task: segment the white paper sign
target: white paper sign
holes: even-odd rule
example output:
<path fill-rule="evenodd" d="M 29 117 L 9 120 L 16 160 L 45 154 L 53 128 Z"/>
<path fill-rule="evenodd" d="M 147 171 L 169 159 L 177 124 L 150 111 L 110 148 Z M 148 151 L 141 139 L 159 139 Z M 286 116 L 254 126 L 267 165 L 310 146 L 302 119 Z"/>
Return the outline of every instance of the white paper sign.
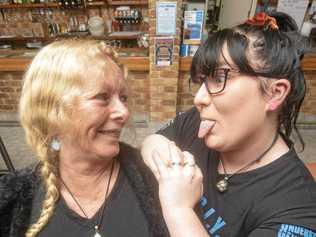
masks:
<path fill-rule="evenodd" d="M 173 53 L 174 38 L 172 37 L 156 37 L 155 41 L 155 61 L 157 66 L 159 67 L 164 66 L 168 66 L 172 65 Z"/>
<path fill-rule="evenodd" d="M 309 1 L 310 0 L 279 0 L 278 3 L 277 7 L 277 11 L 283 12 L 288 14 L 294 18 L 299 28 L 300 29 L 302 25 L 307 8 Z"/>
<path fill-rule="evenodd" d="M 177 7 L 177 3 L 175 2 L 157 2 L 156 7 L 156 34 L 159 35 L 175 35 L 176 33 L 176 23 Z"/>
<path fill-rule="evenodd" d="M 199 44 L 201 40 L 202 36 L 203 20 L 204 11 L 202 10 L 198 10 L 196 11 L 185 11 L 184 14 L 184 18 L 183 37 L 183 43 L 186 44 Z"/>

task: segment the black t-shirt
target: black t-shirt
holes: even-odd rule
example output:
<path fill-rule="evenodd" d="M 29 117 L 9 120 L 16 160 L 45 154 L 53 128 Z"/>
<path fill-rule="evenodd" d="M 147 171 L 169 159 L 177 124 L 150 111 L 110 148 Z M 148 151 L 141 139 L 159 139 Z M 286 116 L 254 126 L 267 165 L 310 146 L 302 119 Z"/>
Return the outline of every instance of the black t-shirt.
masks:
<path fill-rule="evenodd" d="M 215 188 L 215 183 L 223 177 L 218 173 L 217 169 L 218 161 L 216 152 L 211 150 L 205 145 L 203 140 L 197 137 L 200 121 L 198 110 L 194 108 L 184 113 L 180 114 L 173 120 L 158 132 L 172 140 L 183 150 L 191 152 L 196 157 L 196 162 L 202 170 L 204 186 L 204 193 L 200 202 L 198 214 L 210 236 L 244 237 L 245 236 L 258 237 L 279 236 L 277 237 L 308 236 L 316 236 L 316 184 L 313 178 L 297 155 L 293 148 L 281 157 L 273 162 L 263 167 L 248 172 L 237 174 L 230 178 L 228 191 L 221 193 Z"/>
<path fill-rule="evenodd" d="M 107 200 L 102 223 L 99 231 L 101 236 L 112 237 L 150 237 L 148 223 L 142 210 L 139 205 L 137 198 L 122 168 L 120 170 L 119 175 L 114 187 Z M 94 236 L 94 225 L 98 222 L 101 209 L 90 219 L 83 218 L 66 206 L 64 199 L 60 197 L 53 215 L 45 227 L 37 236 L 40 237 L 85 237 Z M 36 221 L 38 217 L 44 195 L 43 187 L 36 192 L 33 202 L 32 215 L 31 217 L 32 223 Z"/>

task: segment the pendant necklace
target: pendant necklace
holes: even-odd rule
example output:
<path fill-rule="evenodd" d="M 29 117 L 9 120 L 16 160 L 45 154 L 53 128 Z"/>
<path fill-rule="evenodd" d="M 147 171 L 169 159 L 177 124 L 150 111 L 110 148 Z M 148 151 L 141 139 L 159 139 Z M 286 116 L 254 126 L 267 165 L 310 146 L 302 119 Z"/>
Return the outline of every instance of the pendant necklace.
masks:
<path fill-rule="evenodd" d="M 95 232 L 94 237 L 102 237 L 99 231 L 100 231 L 101 226 L 104 214 L 104 210 L 105 208 L 109 190 L 110 185 L 115 163 L 116 162 L 112 161 L 111 168 L 108 181 L 106 185 L 105 199 L 101 207 L 101 209 L 98 220 L 94 227 Z M 73 194 L 65 183 L 61 177 L 60 178 L 60 179 L 63 185 L 81 211 L 84 215 L 86 219 L 89 219 L 88 216 Z"/>
<path fill-rule="evenodd" d="M 229 181 L 230 178 L 242 171 L 248 168 L 258 161 L 264 157 L 273 146 L 276 142 L 279 135 L 279 133 L 277 132 L 270 146 L 261 154 L 255 159 L 231 174 L 227 174 L 223 161 L 219 157 L 219 161 L 223 169 L 224 173 L 224 178 L 218 181 L 216 185 L 217 188 L 219 192 L 223 193 L 224 192 L 228 189 Z"/>

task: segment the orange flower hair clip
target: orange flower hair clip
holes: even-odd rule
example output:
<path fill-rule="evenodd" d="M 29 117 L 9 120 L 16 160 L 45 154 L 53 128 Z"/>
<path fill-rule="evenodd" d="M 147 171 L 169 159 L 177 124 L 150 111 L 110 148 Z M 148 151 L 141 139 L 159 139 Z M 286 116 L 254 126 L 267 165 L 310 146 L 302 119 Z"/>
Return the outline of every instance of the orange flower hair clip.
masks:
<path fill-rule="evenodd" d="M 273 17 L 268 16 L 267 14 L 263 12 L 259 12 L 253 17 L 249 19 L 244 23 L 257 26 L 263 26 L 265 30 L 266 29 L 278 30 L 279 28 L 277 24 L 276 19 Z"/>

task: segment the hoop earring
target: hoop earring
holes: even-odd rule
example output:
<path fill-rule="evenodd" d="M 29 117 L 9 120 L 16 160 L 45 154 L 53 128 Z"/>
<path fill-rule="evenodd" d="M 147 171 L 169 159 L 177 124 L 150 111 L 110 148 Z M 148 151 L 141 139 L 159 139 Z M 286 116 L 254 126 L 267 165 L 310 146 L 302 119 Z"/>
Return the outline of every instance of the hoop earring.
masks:
<path fill-rule="evenodd" d="M 50 144 L 50 146 L 51 150 L 56 152 L 60 151 L 61 147 L 61 143 L 60 142 L 57 138 L 53 138 Z"/>

